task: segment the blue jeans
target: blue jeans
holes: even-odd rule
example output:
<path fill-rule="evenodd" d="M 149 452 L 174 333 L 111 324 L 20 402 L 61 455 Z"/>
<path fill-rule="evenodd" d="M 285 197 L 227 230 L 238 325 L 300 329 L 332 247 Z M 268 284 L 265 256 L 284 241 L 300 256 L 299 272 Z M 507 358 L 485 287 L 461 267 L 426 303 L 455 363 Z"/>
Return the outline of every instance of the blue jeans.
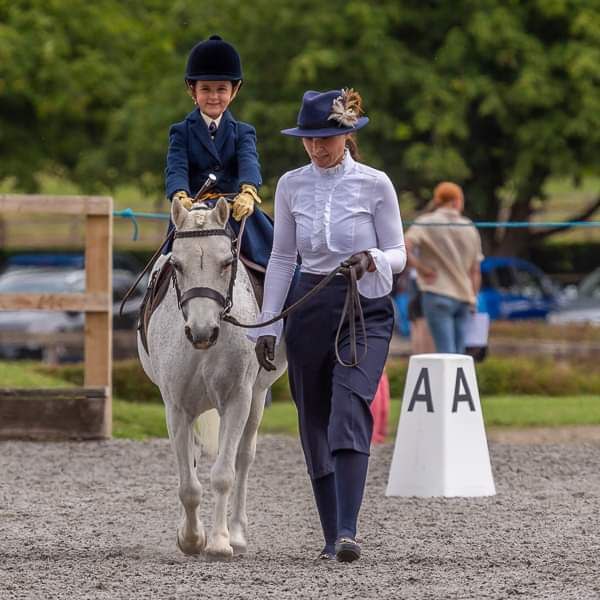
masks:
<path fill-rule="evenodd" d="M 424 292 L 422 296 L 422 305 L 424 316 L 427 322 L 438 353 L 453 353 L 464 354 L 466 348 L 464 343 L 466 323 L 469 312 L 469 304 L 447 296 L 430 292 Z"/>

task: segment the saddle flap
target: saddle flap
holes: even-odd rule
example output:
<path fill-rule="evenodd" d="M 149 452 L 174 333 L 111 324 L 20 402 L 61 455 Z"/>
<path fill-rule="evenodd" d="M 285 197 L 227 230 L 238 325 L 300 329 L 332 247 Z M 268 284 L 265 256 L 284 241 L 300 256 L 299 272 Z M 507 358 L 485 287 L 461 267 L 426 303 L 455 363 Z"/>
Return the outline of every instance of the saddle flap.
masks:
<path fill-rule="evenodd" d="M 168 259 L 162 266 L 162 267 L 153 273 L 142 303 L 140 309 L 138 328 L 141 340 L 145 350 L 148 354 L 147 339 L 147 332 L 151 316 L 161 303 L 167 291 L 170 284 L 174 267 Z"/>

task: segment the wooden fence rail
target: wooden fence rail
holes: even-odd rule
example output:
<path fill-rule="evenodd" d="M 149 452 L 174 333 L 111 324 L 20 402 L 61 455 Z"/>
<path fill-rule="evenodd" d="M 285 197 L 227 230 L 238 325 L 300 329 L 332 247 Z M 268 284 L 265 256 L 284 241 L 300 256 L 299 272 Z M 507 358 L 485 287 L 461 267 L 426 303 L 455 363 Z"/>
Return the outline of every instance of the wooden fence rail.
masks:
<path fill-rule="evenodd" d="M 97 404 L 98 389 L 104 390 L 103 417 L 94 432 L 89 432 L 89 422 L 84 437 L 111 437 L 112 419 L 111 389 L 112 385 L 112 270 L 113 202 L 111 197 L 91 196 L 61 196 L 0 194 L 0 214 L 10 213 L 25 214 L 31 213 L 77 215 L 85 216 L 85 255 L 86 289 L 84 294 L 34 294 L 30 295 L 16 294 L 0 295 L 0 310 L 31 310 L 78 311 L 85 312 L 84 373 L 84 386 L 79 396 L 88 398 L 88 390 L 94 390 L 93 395 Z M 64 397 L 58 397 L 50 390 L 40 390 L 38 401 L 43 403 L 47 414 L 52 401 L 56 403 L 56 409 L 63 417 Z M 13 437 L 20 428 L 13 422 L 10 430 L 3 430 L 2 424 L 8 405 L 1 400 L 11 395 L 6 392 L 0 398 L 0 437 Z M 30 411 L 34 411 L 35 392 L 28 403 Z M 74 428 L 71 437 L 82 437 Z M 22 430 L 26 431 L 28 423 L 24 420 Z M 56 435 L 65 436 L 64 427 Z"/>

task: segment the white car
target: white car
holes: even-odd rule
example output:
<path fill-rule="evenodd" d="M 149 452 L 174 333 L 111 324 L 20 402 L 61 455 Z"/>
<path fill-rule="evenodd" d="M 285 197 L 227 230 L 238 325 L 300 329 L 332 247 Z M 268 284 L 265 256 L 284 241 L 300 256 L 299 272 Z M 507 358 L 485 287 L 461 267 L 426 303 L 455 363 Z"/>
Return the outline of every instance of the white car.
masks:
<path fill-rule="evenodd" d="M 0 360 L 29 359 L 44 359 L 44 347 L 37 341 L 27 340 L 28 334 L 45 334 L 79 332 L 83 331 L 85 321 L 83 313 L 71 311 L 23 311 L 0 311 L 0 334 L 19 335 L 22 339 L 16 342 L 0 343 Z M 17 266 L 8 269 L 0 275 L 0 293 L 18 293 L 23 294 L 46 293 L 76 293 L 85 291 L 85 272 L 84 268 L 68 267 L 23 267 Z M 139 310 L 147 284 L 147 277 L 140 285 L 125 308 L 123 316 L 119 315 L 120 302 L 136 277 L 135 273 L 122 269 L 112 269 L 113 289 L 113 330 L 135 330 Z M 62 360 L 80 360 L 82 356 L 80 351 L 77 355 L 58 357 Z"/>
<path fill-rule="evenodd" d="M 583 279 L 572 295 L 571 299 L 562 301 L 559 309 L 551 312 L 548 316 L 548 321 L 553 324 L 580 323 L 588 323 L 600 326 L 600 268 L 597 268 Z"/>

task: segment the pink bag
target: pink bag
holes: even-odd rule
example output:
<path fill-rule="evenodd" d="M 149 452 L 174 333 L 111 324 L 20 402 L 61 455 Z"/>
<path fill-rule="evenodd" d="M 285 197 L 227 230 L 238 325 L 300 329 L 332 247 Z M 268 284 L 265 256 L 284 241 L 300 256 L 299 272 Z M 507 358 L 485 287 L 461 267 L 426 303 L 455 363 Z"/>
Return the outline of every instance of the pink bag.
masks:
<path fill-rule="evenodd" d="M 390 410 L 390 391 L 388 378 L 384 370 L 379 383 L 373 401 L 370 406 L 373 419 L 373 431 L 371 443 L 376 444 L 384 443 L 387 435 L 388 427 L 388 422 Z"/>

